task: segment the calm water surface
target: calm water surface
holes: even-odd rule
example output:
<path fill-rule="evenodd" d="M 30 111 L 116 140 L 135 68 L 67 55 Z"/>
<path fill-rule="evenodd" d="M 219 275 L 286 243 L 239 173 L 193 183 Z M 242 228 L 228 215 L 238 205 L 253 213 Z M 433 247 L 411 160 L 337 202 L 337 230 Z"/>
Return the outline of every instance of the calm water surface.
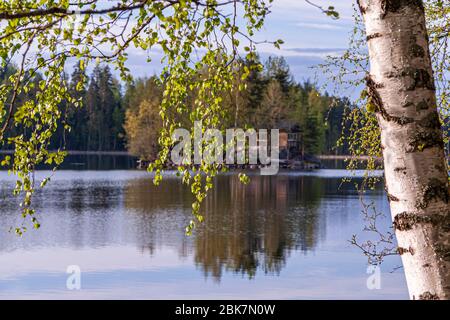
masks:
<path fill-rule="evenodd" d="M 9 227 L 20 225 L 16 200 L 9 196 L 15 180 L 4 172 L 0 174 L 0 298 L 50 298 L 67 299 L 80 298 L 167 299 L 214 298 L 277 299 L 408 299 L 404 276 L 401 269 L 391 273 L 401 263 L 399 257 L 392 257 L 381 267 L 381 290 L 367 289 L 367 259 L 348 241 L 354 233 L 364 238 L 360 201 L 351 184 L 340 186 L 344 170 L 321 170 L 311 173 L 284 173 L 270 177 L 253 176 L 250 184 L 246 186 L 240 184 L 237 177 L 229 174 L 218 177 L 215 189 L 204 205 L 206 221 L 191 237 L 184 236 L 184 228 L 190 219 L 191 194 L 173 174 L 169 174 L 160 187 L 153 187 L 148 173 L 136 171 L 68 171 L 58 171 L 49 185 L 36 196 L 35 203 L 40 214 L 41 229 L 28 231 L 21 239 L 8 231 Z M 81 269 L 81 291 L 70 291 L 66 287 L 68 265 L 78 265 Z M 380 185 L 378 190 L 370 192 L 365 199 L 376 203 L 378 209 L 388 213 L 388 203 Z M 389 215 L 381 223 L 382 228 L 389 228 Z M 38 172 L 38 178 L 44 176 L 47 172 Z"/>

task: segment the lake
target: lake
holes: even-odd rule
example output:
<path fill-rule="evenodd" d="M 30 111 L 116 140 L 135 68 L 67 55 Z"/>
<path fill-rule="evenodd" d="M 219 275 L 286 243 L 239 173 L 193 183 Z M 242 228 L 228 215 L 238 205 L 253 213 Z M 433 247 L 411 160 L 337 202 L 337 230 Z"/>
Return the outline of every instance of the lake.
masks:
<path fill-rule="evenodd" d="M 182 185 L 174 173 L 168 173 L 159 187 L 153 187 L 149 173 L 133 170 L 62 170 L 57 172 L 48 186 L 36 194 L 35 203 L 42 227 L 38 230 L 29 230 L 20 238 L 7 230 L 23 223 L 18 213 L 17 200 L 10 196 L 14 181 L 4 170 L 0 175 L 0 299 L 79 299 L 307 299 L 408 299 L 406 284 L 399 256 L 389 257 L 381 267 L 379 289 L 369 289 L 367 282 L 369 277 L 367 259 L 359 249 L 348 243 L 354 233 L 363 239 L 369 236 L 363 230 L 364 224 L 360 199 L 352 184 L 342 184 L 342 177 L 349 174 L 344 170 L 325 169 L 306 173 L 282 172 L 276 176 L 262 176 L 251 174 L 251 183 L 242 185 L 236 175 L 229 173 L 217 177 L 215 187 L 203 206 L 206 221 L 189 237 L 185 236 L 184 229 L 190 219 L 191 196 L 189 189 Z M 381 184 L 377 189 L 366 194 L 365 201 L 374 201 L 377 209 L 386 213 L 379 226 L 385 230 L 390 227 L 389 207 Z M 66 286 L 68 266 L 77 266 L 81 272 L 81 290 L 69 290 Z M 38 171 L 37 178 L 45 176 L 48 172 Z"/>

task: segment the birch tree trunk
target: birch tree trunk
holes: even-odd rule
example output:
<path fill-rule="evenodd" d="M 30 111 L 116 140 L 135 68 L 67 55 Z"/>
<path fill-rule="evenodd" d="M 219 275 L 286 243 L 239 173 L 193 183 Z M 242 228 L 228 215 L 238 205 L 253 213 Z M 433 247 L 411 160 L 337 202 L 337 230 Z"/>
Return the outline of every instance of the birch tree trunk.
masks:
<path fill-rule="evenodd" d="M 398 243 L 411 299 L 450 299 L 450 201 L 447 165 L 445 158 L 442 131 L 437 110 L 435 90 L 423 5 L 421 0 L 359 0 L 358 4 L 365 21 L 371 68 L 367 81 L 367 90 L 370 102 L 375 109 L 380 127 L 384 162 L 386 187 Z"/>

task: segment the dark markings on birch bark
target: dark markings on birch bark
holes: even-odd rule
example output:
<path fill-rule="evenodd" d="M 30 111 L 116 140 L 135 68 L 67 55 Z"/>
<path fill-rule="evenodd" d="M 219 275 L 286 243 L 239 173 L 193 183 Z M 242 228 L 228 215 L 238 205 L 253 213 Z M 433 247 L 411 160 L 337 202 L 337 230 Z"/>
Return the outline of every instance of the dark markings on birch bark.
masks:
<path fill-rule="evenodd" d="M 421 127 L 429 129 L 441 130 L 441 124 L 438 113 L 437 111 L 434 111 L 430 113 L 425 117 L 422 120 L 418 121 L 418 123 Z"/>
<path fill-rule="evenodd" d="M 423 58 L 425 55 L 425 50 L 419 45 L 415 43 L 411 46 L 410 51 L 410 55 L 415 58 Z"/>
<path fill-rule="evenodd" d="M 382 37 L 382 34 L 377 32 L 378 33 L 371 34 L 366 37 L 367 41 L 369 41 L 376 38 Z"/>
<path fill-rule="evenodd" d="M 398 198 L 395 196 L 391 194 L 387 193 L 387 197 L 389 201 L 393 201 L 396 202 L 400 201 L 399 198 Z"/>
<path fill-rule="evenodd" d="M 431 90 L 435 90 L 435 87 L 434 80 L 431 76 L 427 70 L 423 69 L 408 68 L 404 70 L 403 70 L 401 74 L 401 76 L 407 76 L 411 78 L 412 79 L 412 83 L 410 85 L 406 90 L 415 90 L 418 88 L 425 88 Z"/>
<path fill-rule="evenodd" d="M 435 178 L 432 178 L 427 185 L 422 188 L 421 193 L 421 197 L 419 194 L 418 200 L 416 204 L 416 208 L 420 209 L 424 209 L 428 206 L 431 201 L 436 200 L 440 200 L 448 204 L 450 198 L 448 186 L 448 179 L 445 182 Z M 446 212 L 445 215 L 448 220 L 449 217 L 449 212 Z"/>
<path fill-rule="evenodd" d="M 416 7 L 421 10 L 424 10 L 424 8 L 422 0 L 382 0 L 381 5 L 382 12 L 381 14 L 381 18 L 384 19 L 387 14 L 390 13 L 395 13 L 399 11 L 405 7 Z M 360 11 L 363 15 L 367 12 L 368 8 L 363 6 L 360 1 L 361 0 L 357 0 L 357 4 L 360 10 Z"/>
<path fill-rule="evenodd" d="M 440 214 L 428 215 L 421 215 L 414 213 L 407 212 L 398 213 L 394 218 L 393 226 L 396 230 L 401 231 L 406 231 L 410 230 L 417 224 L 421 224 L 428 223 L 436 226 L 440 226 L 444 231 L 450 228 L 450 213 L 443 214 L 445 215 Z"/>
<path fill-rule="evenodd" d="M 357 0 L 357 4 L 360 10 L 361 14 L 365 15 L 364 14 L 366 13 L 367 9 L 365 6 L 364 8 L 360 2 L 360 0 Z"/>
<path fill-rule="evenodd" d="M 411 152 L 422 151 L 428 148 L 438 147 L 439 148 L 444 148 L 444 144 L 442 136 L 441 123 L 437 111 L 431 112 L 421 120 L 417 121 L 418 127 L 414 135 L 409 138 L 408 145 L 406 152 Z"/>
<path fill-rule="evenodd" d="M 449 245 L 437 245 L 435 251 L 437 256 L 443 260 L 446 261 L 450 261 L 450 249 Z"/>
<path fill-rule="evenodd" d="M 408 145 L 406 149 L 407 153 L 417 152 L 417 151 L 421 152 L 426 149 L 436 147 L 441 148 L 445 147 L 442 138 L 442 132 L 435 130 L 418 130 L 413 136 L 409 138 Z"/>
<path fill-rule="evenodd" d="M 366 75 L 366 81 L 368 97 L 368 102 L 374 105 L 376 112 L 380 113 L 383 118 L 387 121 L 391 121 L 396 123 L 400 125 L 403 125 L 414 122 L 414 119 L 407 117 L 402 116 L 402 117 L 391 116 L 385 109 L 380 95 L 378 91 L 379 88 L 383 88 L 383 84 L 378 84 L 372 79 L 370 75 Z"/>
<path fill-rule="evenodd" d="M 425 292 L 420 295 L 419 296 L 419 300 L 440 300 L 438 296 L 439 295 L 433 294 L 431 293 L 427 291 L 428 292 Z"/>
<path fill-rule="evenodd" d="M 408 108 L 415 105 L 414 104 L 414 103 L 409 101 L 409 102 L 404 103 L 402 106 L 404 108 Z"/>
<path fill-rule="evenodd" d="M 410 84 L 406 87 L 405 91 L 412 91 L 418 88 L 424 88 L 435 91 L 435 87 L 434 80 L 427 70 L 417 68 L 407 67 L 399 71 L 392 72 L 388 72 L 384 75 L 388 78 L 401 78 L 406 77 L 410 78 Z"/>
<path fill-rule="evenodd" d="M 423 110 L 425 110 L 429 109 L 429 104 L 424 100 L 423 100 L 417 104 L 416 107 L 416 111 L 419 112 Z"/>
<path fill-rule="evenodd" d="M 406 7 L 416 7 L 422 10 L 424 9 L 423 5 L 422 0 L 382 0 L 381 6 L 382 8 L 382 18 L 383 18 L 389 13 L 395 13 Z"/>
<path fill-rule="evenodd" d="M 411 247 L 407 248 L 399 247 L 397 249 L 398 254 L 401 255 L 405 254 L 406 253 L 411 253 L 409 254 L 414 255 L 414 249 Z"/>
<path fill-rule="evenodd" d="M 403 104 L 402 107 L 405 108 L 413 107 L 414 106 L 417 112 L 423 111 L 424 110 L 428 110 L 431 104 L 432 103 L 425 101 L 427 100 L 423 100 L 416 104 L 412 103 L 414 102 L 409 101 Z"/>
<path fill-rule="evenodd" d="M 407 167 L 406 169 L 406 167 L 396 167 L 395 169 L 394 167 L 394 172 L 401 172 L 405 174 L 406 174 Z"/>

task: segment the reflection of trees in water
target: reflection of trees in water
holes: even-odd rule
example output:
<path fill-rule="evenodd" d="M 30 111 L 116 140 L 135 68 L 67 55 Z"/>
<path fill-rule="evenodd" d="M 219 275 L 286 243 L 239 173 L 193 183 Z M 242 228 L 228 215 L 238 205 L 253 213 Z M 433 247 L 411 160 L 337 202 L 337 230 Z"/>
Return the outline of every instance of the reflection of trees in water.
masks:
<path fill-rule="evenodd" d="M 134 220 L 133 227 L 134 225 L 133 235 L 136 243 L 142 252 L 148 252 L 152 254 L 157 246 L 168 246 L 177 247 L 180 257 L 186 257 L 189 253 L 189 243 L 192 239 L 187 239 L 183 232 L 184 228 L 188 223 L 191 218 L 190 210 L 192 201 L 191 191 L 180 183 L 179 179 L 167 178 L 156 188 L 150 178 L 129 180 L 124 188 L 124 204 L 128 217 Z"/>
<path fill-rule="evenodd" d="M 79 169 L 86 170 L 119 170 L 132 169 L 136 167 L 136 158 L 124 155 L 108 155 L 100 154 L 80 155 L 76 155 L 70 154 L 62 164 L 62 169 L 68 169 L 75 170 Z"/>
<path fill-rule="evenodd" d="M 189 190 L 181 185 L 178 180 L 166 179 L 157 189 L 147 180 L 133 180 L 125 187 L 125 207 L 131 210 L 136 219 L 136 234 L 139 246 L 151 252 L 155 245 L 165 245 L 169 242 L 177 246 L 181 254 L 186 255 L 189 251 L 186 247 L 186 243 L 192 241 L 196 263 L 207 274 L 219 280 L 224 269 L 239 273 L 246 274 L 251 277 L 260 269 L 270 273 L 278 273 L 283 268 L 291 250 L 299 249 L 305 252 L 314 248 L 325 228 L 323 219 L 319 222 L 318 204 L 323 194 L 325 180 L 308 177 L 273 176 L 253 176 L 249 185 L 242 185 L 236 175 L 218 176 L 213 193 L 208 196 L 204 206 L 205 221 L 195 233 L 193 239 L 186 239 L 182 232 L 190 217 L 190 207 L 192 199 Z"/>
<path fill-rule="evenodd" d="M 209 197 L 205 205 L 205 222 L 199 230 L 195 240 L 195 254 L 196 262 L 203 268 L 205 273 L 219 279 L 224 268 L 237 273 L 248 274 L 251 278 L 259 268 L 269 273 L 278 273 L 284 266 L 291 249 L 300 249 L 305 252 L 314 248 L 318 239 L 318 214 L 316 208 L 322 192 L 322 185 L 319 181 L 302 177 L 277 176 L 271 177 L 258 176 L 252 177 L 250 184 L 246 186 L 242 185 L 236 176 L 218 177 L 213 197 Z"/>
<path fill-rule="evenodd" d="M 56 244 L 76 248 L 104 246 L 118 241 L 117 231 L 121 216 L 117 214 L 121 208 L 122 190 L 119 184 L 103 181 L 86 181 L 82 179 L 73 179 L 69 180 L 55 180 L 47 187 L 43 189 L 38 189 L 33 199 L 33 206 L 37 212 L 41 225 L 40 230 L 29 230 L 24 236 L 25 241 L 21 241 L 12 234 L 6 233 L 7 228 L 19 226 L 25 221 L 17 212 L 19 198 L 8 196 L 4 201 L 0 201 L 0 249 L 24 246 L 28 247 L 35 245 L 43 246 Z M 11 194 L 12 185 L 6 185 L 4 190 L 5 194 Z"/>

